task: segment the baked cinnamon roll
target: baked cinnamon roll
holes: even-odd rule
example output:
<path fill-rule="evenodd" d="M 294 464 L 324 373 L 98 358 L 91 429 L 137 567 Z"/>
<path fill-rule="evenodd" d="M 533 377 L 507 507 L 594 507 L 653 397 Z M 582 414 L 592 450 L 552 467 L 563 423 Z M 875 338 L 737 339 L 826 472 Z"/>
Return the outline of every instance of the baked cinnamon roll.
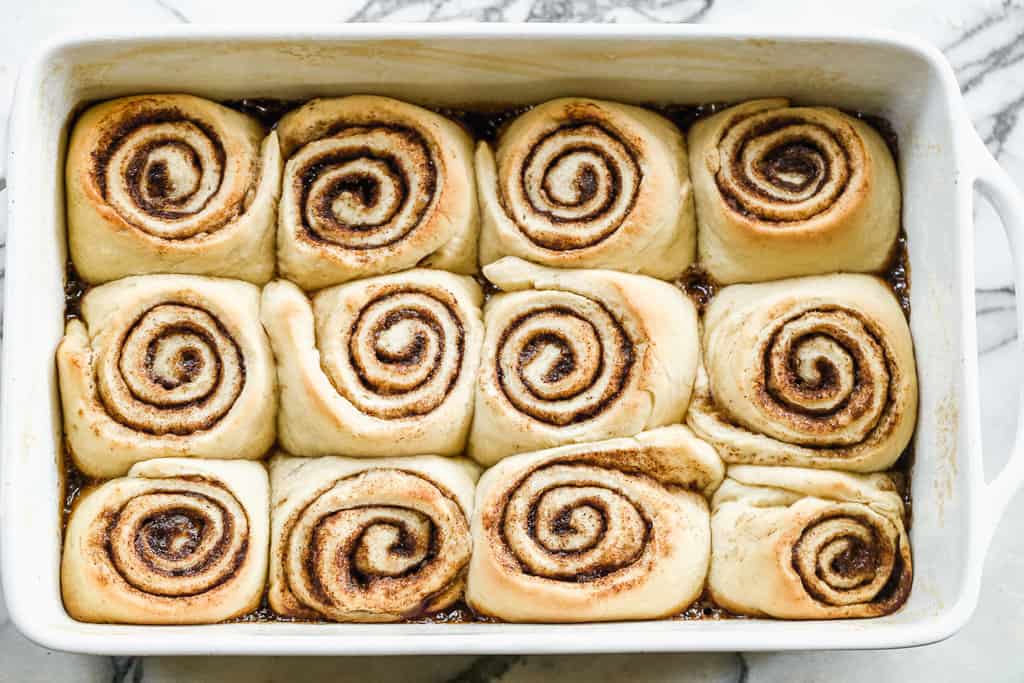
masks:
<path fill-rule="evenodd" d="M 270 279 L 274 270 L 274 225 L 280 188 L 281 162 L 276 133 L 269 134 L 255 119 L 204 99 L 186 95 L 144 95 L 117 99 L 88 108 L 77 121 L 71 135 L 66 166 L 67 215 L 70 256 L 82 280 L 97 284 L 133 274 L 174 273 L 224 276 L 262 284 Z"/>
<path fill-rule="evenodd" d="M 679 613 L 700 595 L 708 567 L 711 540 L 707 499 L 723 479 L 723 467 L 714 450 L 681 425 L 648 431 L 633 437 L 563 447 L 509 457 L 486 471 L 479 483 L 472 525 L 474 547 L 467 587 L 467 601 L 476 612 L 509 621 L 569 622 L 653 619 Z"/>
<path fill-rule="evenodd" d="M 399 271 L 416 266 L 428 266 L 464 274 L 475 273 L 479 218 L 472 164 L 473 144 L 469 134 L 455 122 L 420 107 L 383 97 L 357 96 L 313 100 L 282 118 L 278 126 L 282 154 L 286 160 L 278 232 L 278 259 L 281 274 L 308 291 L 358 278 Z"/>
<path fill-rule="evenodd" d="M 689 131 L 690 169 L 696 194 L 699 258 L 707 273 L 723 284 L 758 281 L 841 271 L 865 272 L 882 270 L 890 258 L 899 232 L 901 192 L 893 157 L 880 135 L 864 122 L 828 107 L 791 107 L 787 99 L 764 99 L 744 103 L 697 122 Z"/>
<path fill-rule="evenodd" d="M 736 613 L 792 619 L 823 619 L 873 617 L 889 614 L 902 607 L 909 594 L 913 577 L 911 551 L 904 523 L 902 502 L 888 474 L 861 475 L 787 467 L 734 466 L 712 501 L 712 557 L 707 587 L 716 603 Z"/>
<path fill-rule="evenodd" d="M 273 496 L 269 602 L 272 609 L 282 616 L 339 621 L 380 622 L 400 621 L 444 609 L 461 597 L 471 548 L 469 521 L 479 469 L 467 460 L 426 455 L 407 458 L 358 459 L 330 457 L 312 459 L 277 456 L 271 460 L 271 481 Z"/>
<path fill-rule="evenodd" d="M 275 440 L 276 386 L 271 348 L 259 320 L 259 288 L 244 282 L 185 275 L 152 275 L 127 278 L 91 289 L 82 300 L 82 318 L 69 321 L 57 355 L 66 436 L 74 462 L 83 472 L 96 477 L 122 476 L 136 461 L 173 456 L 230 459 L 263 457 Z"/>
<path fill-rule="evenodd" d="M 508 455 L 564 444 L 585 442 L 635 434 L 645 429 L 680 422 L 689 401 L 699 356 L 696 310 L 690 300 L 675 286 L 648 277 L 601 270 L 559 270 L 535 265 L 511 256 L 484 267 L 485 276 L 503 292 L 491 297 L 485 308 L 485 335 L 476 392 L 475 415 L 469 441 L 469 455 L 487 466 Z"/>
<path fill-rule="evenodd" d="M 272 282 L 264 290 L 262 315 L 277 357 L 283 399 L 279 419 L 281 444 L 293 455 L 327 455 L 376 456 L 434 453 L 454 456 L 464 449 L 473 409 L 473 390 L 483 332 L 480 309 L 482 293 L 473 279 L 436 270 L 414 269 L 406 272 L 366 279 L 322 290 L 310 300 L 294 285 L 285 281 Z"/>
<path fill-rule="evenodd" d="M 261 600 L 266 576 L 269 517 L 269 491 L 266 471 L 261 463 L 169 458 L 135 464 L 125 477 L 110 480 L 82 494 L 71 513 L 66 530 L 61 575 L 64 604 L 72 618 L 88 622 L 146 624 L 202 624 L 226 620 L 254 610 Z"/>
<path fill-rule="evenodd" d="M 765 465 L 792 465 L 866 472 L 888 469 L 899 457 L 911 439 L 917 415 L 917 383 L 913 348 L 908 324 L 892 292 L 878 279 L 869 275 L 841 274 L 722 288 L 705 311 L 703 337 L 704 360 L 686 421 L 699 436 L 712 443 L 726 462 Z"/>
<path fill-rule="evenodd" d="M 509 254 L 548 266 L 582 268 L 610 268 L 668 279 L 679 276 L 693 260 L 695 244 L 694 212 L 685 141 L 672 123 L 651 111 L 617 103 L 579 98 L 563 98 L 541 104 L 518 117 L 502 133 L 494 150 L 486 142 L 479 143 L 476 159 L 482 215 L 480 262 L 483 266 Z"/>

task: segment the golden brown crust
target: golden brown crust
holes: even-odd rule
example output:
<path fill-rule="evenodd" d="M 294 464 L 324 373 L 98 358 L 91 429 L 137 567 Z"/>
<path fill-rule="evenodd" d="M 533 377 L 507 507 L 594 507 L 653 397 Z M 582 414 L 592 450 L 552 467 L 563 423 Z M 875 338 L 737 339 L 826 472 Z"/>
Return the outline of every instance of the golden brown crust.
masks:
<path fill-rule="evenodd" d="M 700 594 L 708 564 L 709 538 L 707 503 L 702 494 L 714 491 L 723 477 L 723 466 L 712 448 L 679 425 L 642 433 L 636 437 L 562 447 L 506 458 L 486 472 L 478 487 L 473 526 L 474 548 L 467 588 L 467 600 L 476 612 L 511 621 L 565 622 L 657 618 L 681 611 Z"/>
<path fill-rule="evenodd" d="M 476 271 L 476 247 L 479 219 L 472 163 L 472 139 L 458 124 L 428 110 L 385 97 L 355 96 L 335 99 L 315 99 L 285 116 L 278 125 L 282 153 L 286 160 L 278 234 L 278 256 L 281 275 L 310 291 L 364 276 L 395 272 L 421 264 L 468 275 Z"/>
<path fill-rule="evenodd" d="M 883 474 L 861 475 L 786 467 L 734 466 L 712 501 L 712 557 L 708 583 L 709 593 L 719 606 L 741 614 L 792 619 L 821 619 L 877 617 L 894 612 L 904 604 L 910 592 L 913 571 L 909 540 L 904 524 L 902 503 L 889 476 Z"/>
<path fill-rule="evenodd" d="M 486 265 L 509 254 L 548 266 L 579 268 L 613 268 L 665 278 L 677 277 L 693 260 L 695 242 L 693 208 L 684 139 L 669 121 L 650 111 L 611 102 L 579 98 L 564 98 L 543 103 L 518 117 L 502 133 L 494 150 L 485 142 L 478 145 L 476 160 L 482 212 L 480 264 Z"/>
<path fill-rule="evenodd" d="M 791 107 L 785 98 L 748 101 L 697 122 L 689 131 L 690 163 L 697 203 L 698 251 L 703 268 L 720 283 L 752 282 L 837 271 L 869 272 L 883 269 L 892 254 L 900 224 L 900 186 L 892 156 L 879 134 L 863 122 L 832 108 Z"/>
<path fill-rule="evenodd" d="M 274 497 L 269 602 L 276 613 L 295 618 L 376 622 L 399 621 L 444 609 L 461 596 L 471 547 L 468 523 L 478 469 L 466 461 L 429 456 L 367 460 L 327 457 L 310 460 L 279 455 L 270 462 Z"/>
<path fill-rule="evenodd" d="M 511 256 L 485 267 L 485 275 L 504 292 L 491 297 L 485 309 L 485 336 L 476 393 L 476 409 L 467 452 L 480 463 L 491 464 L 510 454 L 559 445 L 632 435 L 645 429 L 681 421 L 687 405 L 698 360 L 696 312 L 691 301 L 672 285 L 644 276 L 600 270 L 559 270 L 535 265 Z"/>
<path fill-rule="evenodd" d="M 277 402 L 273 361 L 268 340 L 259 321 L 259 289 L 245 282 L 183 275 L 152 275 L 127 278 L 91 289 L 82 302 L 82 319 L 71 320 L 56 354 L 66 435 L 75 464 L 88 475 L 108 477 L 124 474 L 134 462 L 154 458 L 178 456 L 260 459 L 274 443 Z"/>
<path fill-rule="evenodd" d="M 73 618 L 93 623 L 186 624 L 212 623 L 241 615 L 257 608 L 262 595 L 266 570 L 269 494 L 266 472 L 261 464 L 172 458 L 137 464 L 125 477 L 111 480 L 82 495 L 71 515 L 66 532 L 62 568 L 62 588 L 65 607 Z"/>
<path fill-rule="evenodd" d="M 212 102 L 188 95 L 147 95 L 116 99 L 90 108 L 79 118 L 71 134 L 66 169 L 69 243 L 72 259 L 82 280 L 97 284 L 129 275 L 167 272 L 232 277 L 263 284 L 274 271 L 273 233 L 280 183 L 281 162 L 275 133 L 268 136 L 258 121 Z"/>
<path fill-rule="evenodd" d="M 700 435 L 714 445 L 726 462 L 771 465 L 795 465 L 856 471 L 875 471 L 889 468 L 900 456 L 910 440 L 916 420 L 917 385 L 913 346 L 906 320 L 893 295 L 879 279 L 867 275 L 841 274 L 722 288 L 706 311 L 703 336 L 704 360 L 686 422 Z"/>

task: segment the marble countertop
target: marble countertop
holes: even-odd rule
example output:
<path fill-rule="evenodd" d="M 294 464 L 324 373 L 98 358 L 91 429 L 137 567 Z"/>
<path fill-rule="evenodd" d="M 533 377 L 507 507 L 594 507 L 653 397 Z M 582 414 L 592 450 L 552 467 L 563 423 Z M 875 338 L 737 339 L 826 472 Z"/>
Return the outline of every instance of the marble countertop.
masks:
<path fill-rule="evenodd" d="M 1024 0 L 863 0 L 841 3 L 801 0 L 580 0 L 293 0 L 282 4 L 194 0 L 157 0 L 122 4 L 109 0 L 56 0 L 42 4 L 2 0 L 0 30 L 0 130 L 5 130 L 18 67 L 42 39 L 58 31 L 126 25 L 219 22 L 275 25 L 298 20 L 307 23 L 358 21 L 512 21 L 691 22 L 758 26 L 785 21 L 788 26 L 886 27 L 915 33 L 940 47 L 954 66 L 974 123 L 999 161 L 1024 185 Z M 0 681 L 99 681 L 156 683 L 160 681 L 340 681 L 400 680 L 413 682 L 504 683 L 551 681 L 766 681 L 900 681 L 931 680 L 1024 681 L 1024 495 L 1019 495 L 1008 509 L 988 555 L 979 609 L 963 631 L 941 644 L 910 650 L 834 653 L 516 657 L 512 656 L 376 658 L 135 658 L 82 656 L 46 651 L 25 640 L 9 622 L 0 594 Z M 1018 396 L 1024 372 L 1016 336 L 1012 271 L 1002 229 L 991 208 L 980 200 L 976 213 L 977 298 L 983 430 L 987 471 L 994 472 L 1004 462 L 1013 440 Z M 6 233 L 6 213 L 0 211 L 0 250 Z M 0 168 L 0 203 L 6 203 L 6 180 Z M 7 141 L 0 140 L 0 159 Z"/>

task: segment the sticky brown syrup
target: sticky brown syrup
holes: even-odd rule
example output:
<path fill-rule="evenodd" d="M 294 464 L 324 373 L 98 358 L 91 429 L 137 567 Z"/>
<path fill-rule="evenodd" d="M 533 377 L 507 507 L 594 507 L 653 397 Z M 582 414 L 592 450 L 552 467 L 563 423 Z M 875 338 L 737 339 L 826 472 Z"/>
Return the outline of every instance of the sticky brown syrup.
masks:
<path fill-rule="evenodd" d="M 292 100 L 260 97 L 262 98 L 245 98 L 223 101 L 223 105 L 257 119 L 268 129 L 273 129 L 285 114 L 303 104 L 304 100 Z"/>

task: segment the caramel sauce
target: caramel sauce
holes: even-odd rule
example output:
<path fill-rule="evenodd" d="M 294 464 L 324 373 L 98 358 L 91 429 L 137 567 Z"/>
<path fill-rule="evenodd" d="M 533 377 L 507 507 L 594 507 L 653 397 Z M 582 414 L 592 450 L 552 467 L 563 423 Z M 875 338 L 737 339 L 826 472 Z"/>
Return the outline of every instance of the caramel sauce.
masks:
<path fill-rule="evenodd" d="M 431 614 L 407 619 L 405 623 L 434 624 L 457 624 L 480 623 L 501 623 L 497 620 L 478 614 L 472 610 L 466 602 L 459 600 L 447 609 Z"/>
<path fill-rule="evenodd" d="M 858 111 L 844 110 L 846 114 L 864 122 L 875 130 L 881 137 L 889 149 L 894 159 L 898 160 L 899 156 L 898 137 L 890 121 L 884 117 L 873 115 Z"/>
<path fill-rule="evenodd" d="M 69 447 L 64 443 L 61 460 L 62 464 L 62 506 L 61 510 L 62 516 L 62 537 L 70 516 L 83 492 L 99 484 L 100 480 L 90 477 L 77 468 L 71 456 Z"/>
<path fill-rule="evenodd" d="M 675 283 L 691 299 L 697 308 L 698 314 L 703 315 L 706 307 L 720 287 L 700 266 L 692 265 L 687 270 Z"/>
<path fill-rule="evenodd" d="M 65 316 L 65 321 L 81 317 L 81 301 L 89 287 L 80 278 L 69 256 L 66 265 L 65 281 L 64 290 Z"/>
<path fill-rule="evenodd" d="M 901 228 L 888 265 L 880 275 L 892 290 L 908 320 L 910 319 L 911 308 L 910 299 L 910 267 L 906 232 Z"/>
<path fill-rule="evenodd" d="M 686 609 L 670 619 L 681 621 L 722 620 L 729 619 L 743 619 L 747 617 L 733 613 L 717 605 L 705 591 L 695 602 Z"/>
<path fill-rule="evenodd" d="M 481 289 L 483 294 L 483 305 L 486 305 L 492 296 L 501 292 L 501 290 L 487 279 L 481 274 L 478 274 L 473 277 Z"/>
<path fill-rule="evenodd" d="M 245 98 L 223 101 L 222 105 L 253 117 L 260 121 L 263 125 L 269 129 L 275 128 L 282 117 L 290 111 L 304 104 L 305 100 L 294 100 L 260 97 L 256 98 Z"/>
<path fill-rule="evenodd" d="M 913 499 L 911 490 L 912 472 L 916 455 L 915 447 L 916 431 L 910 442 L 891 469 L 889 473 L 904 504 L 904 524 L 907 531 L 911 530 L 913 519 Z"/>
<path fill-rule="evenodd" d="M 458 122 L 477 140 L 495 142 L 509 122 L 533 107 L 529 106 L 507 106 L 492 108 L 435 108 L 431 109 Z M 892 289 L 908 319 L 910 315 L 910 277 L 906 232 L 901 230 L 889 264 L 879 275 Z M 302 105 L 306 101 L 269 98 L 243 98 L 221 102 L 223 105 L 254 117 L 269 129 L 275 128 L 283 115 Z M 76 467 L 65 445 L 62 472 L 63 495 L 62 506 L 62 529 L 66 527 L 69 516 L 82 493 L 100 482 L 83 473 Z M 683 134 L 697 121 L 731 106 L 727 103 L 708 103 L 696 105 L 650 104 L 645 106 L 670 119 Z M 720 287 L 697 265 L 690 267 L 676 282 L 702 313 Z M 476 613 L 461 599 L 448 608 L 432 614 L 408 618 L 404 623 L 457 624 L 462 623 L 502 623 L 496 619 Z M 706 592 L 697 601 L 670 619 L 685 621 L 716 620 L 746 618 L 719 607 Z M 906 528 L 910 528 L 912 508 L 910 483 L 914 454 L 913 440 L 890 472 L 906 507 Z M 81 316 L 81 300 L 88 289 L 68 259 L 65 281 L 65 318 L 69 320 Z M 888 119 L 848 110 L 850 115 L 863 121 L 878 131 L 894 156 L 898 160 L 898 138 Z M 259 608 L 225 623 L 304 622 L 308 620 L 280 616 L 271 611 L 265 593 Z M 479 274 L 476 279 L 483 289 L 485 302 L 499 290 Z"/>
<path fill-rule="evenodd" d="M 435 112 L 460 123 L 471 135 L 476 140 L 494 143 L 508 124 L 520 115 L 530 110 L 532 106 L 481 108 L 432 108 Z"/>
<path fill-rule="evenodd" d="M 451 606 L 435 613 L 406 619 L 400 623 L 421 624 L 499 624 L 503 621 L 475 612 L 464 600 L 459 600 Z M 696 621 L 709 620 L 718 621 L 728 619 L 745 619 L 744 615 L 738 615 L 716 605 L 705 593 L 688 608 L 668 619 L 679 621 Z M 274 613 L 264 597 L 259 607 L 254 611 L 223 623 L 271 623 L 275 622 L 296 623 L 334 623 L 325 621 L 307 620 L 280 616 Z"/>
<path fill-rule="evenodd" d="M 701 119 L 712 115 L 733 105 L 727 103 L 718 102 L 693 105 L 661 104 L 649 104 L 646 108 L 653 109 L 670 120 L 679 128 L 681 132 L 686 133 L 694 123 Z"/>
<path fill-rule="evenodd" d="M 272 622 L 295 623 L 302 623 L 308 620 L 278 615 L 272 611 L 269 605 L 266 593 L 264 593 L 259 605 L 256 609 L 243 615 L 227 620 L 221 623 L 267 623 Z"/>

